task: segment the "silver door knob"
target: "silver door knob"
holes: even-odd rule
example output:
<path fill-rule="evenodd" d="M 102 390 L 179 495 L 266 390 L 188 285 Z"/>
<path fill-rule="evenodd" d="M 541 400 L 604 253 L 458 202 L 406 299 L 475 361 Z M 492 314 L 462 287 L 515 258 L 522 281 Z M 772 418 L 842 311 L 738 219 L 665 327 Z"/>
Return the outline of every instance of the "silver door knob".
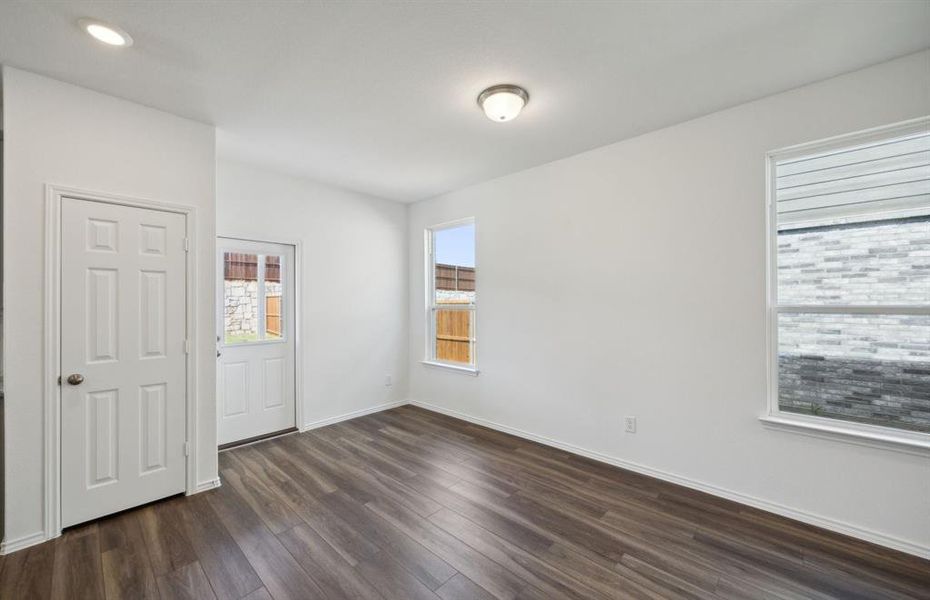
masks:
<path fill-rule="evenodd" d="M 83 375 L 75 373 L 68 376 L 66 381 L 71 385 L 78 385 L 82 383 L 85 379 Z"/>

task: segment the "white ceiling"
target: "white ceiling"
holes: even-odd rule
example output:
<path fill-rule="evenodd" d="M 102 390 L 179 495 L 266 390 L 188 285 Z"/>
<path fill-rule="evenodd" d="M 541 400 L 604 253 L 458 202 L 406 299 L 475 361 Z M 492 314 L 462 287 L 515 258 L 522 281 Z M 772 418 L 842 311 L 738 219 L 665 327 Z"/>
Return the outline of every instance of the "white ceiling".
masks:
<path fill-rule="evenodd" d="M 113 2 L 0 2 L 0 61 L 218 126 L 218 154 L 395 200 L 413 201 L 576 153 L 720 109 L 930 47 L 930 2 L 924 0 L 731 2 L 687 0 L 659 2 L 281 2 L 135 1 Z M 515 82 L 528 88 L 531 100 L 520 119 L 503 125 L 487 121 L 474 102 L 484 86 Z M 92 17 L 113 22 L 133 35 L 135 46 L 121 50 L 101 46 L 78 29 L 77 18 Z"/>

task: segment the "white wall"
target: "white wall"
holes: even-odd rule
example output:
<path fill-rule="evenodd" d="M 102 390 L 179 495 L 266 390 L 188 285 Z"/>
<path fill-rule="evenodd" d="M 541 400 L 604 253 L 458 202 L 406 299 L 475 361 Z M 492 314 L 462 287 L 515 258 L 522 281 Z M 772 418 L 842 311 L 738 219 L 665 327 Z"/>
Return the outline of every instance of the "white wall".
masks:
<path fill-rule="evenodd" d="M 416 204 L 409 210 L 410 316 L 410 386 L 412 399 L 592 451 L 611 459 L 823 523 L 930 556 L 930 458 L 767 429 L 757 420 L 764 410 L 764 153 L 768 150 L 930 114 L 930 52 L 924 52 L 731 109 Z M 424 344 L 423 227 L 472 215 L 477 223 L 478 378 L 421 366 Z M 640 429 L 633 435 L 621 432 L 624 415 L 637 415 Z"/>
<path fill-rule="evenodd" d="M 198 449 L 197 482 L 208 482 L 216 477 L 216 445 L 213 294 L 214 279 L 215 137 L 213 128 L 135 104 L 8 67 L 3 67 L 3 90 L 5 153 L 3 236 L 4 288 L 5 432 L 5 542 L 12 542 L 43 530 L 43 313 L 45 184 L 52 184 L 146 199 L 196 206 L 198 276 L 197 299 L 198 331 Z"/>
<path fill-rule="evenodd" d="M 217 233 L 222 236 L 283 242 L 301 242 L 302 268 L 301 336 L 303 360 L 299 367 L 303 381 L 303 423 L 297 424 L 304 429 L 344 415 L 407 399 L 407 332 L 406 206 L 396 203 L 237 163 L 220 161 L 217 168 Z M 385 376 L 391 374 L 393 386 L 385 387 Z"/>

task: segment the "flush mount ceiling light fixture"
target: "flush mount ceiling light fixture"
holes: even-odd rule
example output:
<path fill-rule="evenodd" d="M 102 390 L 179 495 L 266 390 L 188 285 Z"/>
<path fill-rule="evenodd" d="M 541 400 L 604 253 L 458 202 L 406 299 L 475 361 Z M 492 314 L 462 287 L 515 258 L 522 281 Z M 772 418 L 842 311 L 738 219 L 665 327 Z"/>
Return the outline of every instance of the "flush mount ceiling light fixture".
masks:
<path fill-rule="evenodd" d="M 107 45 L 119 47 L 127 47 L 132 45 L 133 41 L 130 35 L 123 30 L 115 26 L 97 20 L 89 19 L 80 19 L 78 23 L 80 27 L 97 40 Z"/>
<path fill-rule="evenodd" d="M 491 86 L 480 93 L 477 99 L 478 104 L 490 120 L 497 122 L 506 122 L 516 118 L 529 100 L 529 96 L 526 90 L 518 86 L 509 84 Z"/>

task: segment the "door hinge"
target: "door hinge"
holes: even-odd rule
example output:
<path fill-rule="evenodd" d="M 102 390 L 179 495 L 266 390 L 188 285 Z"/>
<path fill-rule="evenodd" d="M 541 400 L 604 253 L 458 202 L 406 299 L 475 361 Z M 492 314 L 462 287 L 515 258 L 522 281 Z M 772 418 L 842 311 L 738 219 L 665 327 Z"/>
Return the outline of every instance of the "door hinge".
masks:
<path fill-rule="evenodd" d="M 57 385 L 60 386 L 61 386 L 62 381 L 62 377 L 59 375 L 57 379 Z"/>
<path fill-rule="evenodd" d="M 190 442 L 185 442 L 184 445 L 184 456 L 189 456 L 190 454 Z"/>
<path fill-rule="evenodd" d="M 190 239 L 186 237 L 185 237 L 183 241 L 184 252 L 188 252 L 190 249 Z"/>
<path fill-rule="evenodd" d="M 190 341 L 189 339 L 185 339 L 183 345 L 184 350 L 185 354 L 189 354 L 191 350 Z"/>

